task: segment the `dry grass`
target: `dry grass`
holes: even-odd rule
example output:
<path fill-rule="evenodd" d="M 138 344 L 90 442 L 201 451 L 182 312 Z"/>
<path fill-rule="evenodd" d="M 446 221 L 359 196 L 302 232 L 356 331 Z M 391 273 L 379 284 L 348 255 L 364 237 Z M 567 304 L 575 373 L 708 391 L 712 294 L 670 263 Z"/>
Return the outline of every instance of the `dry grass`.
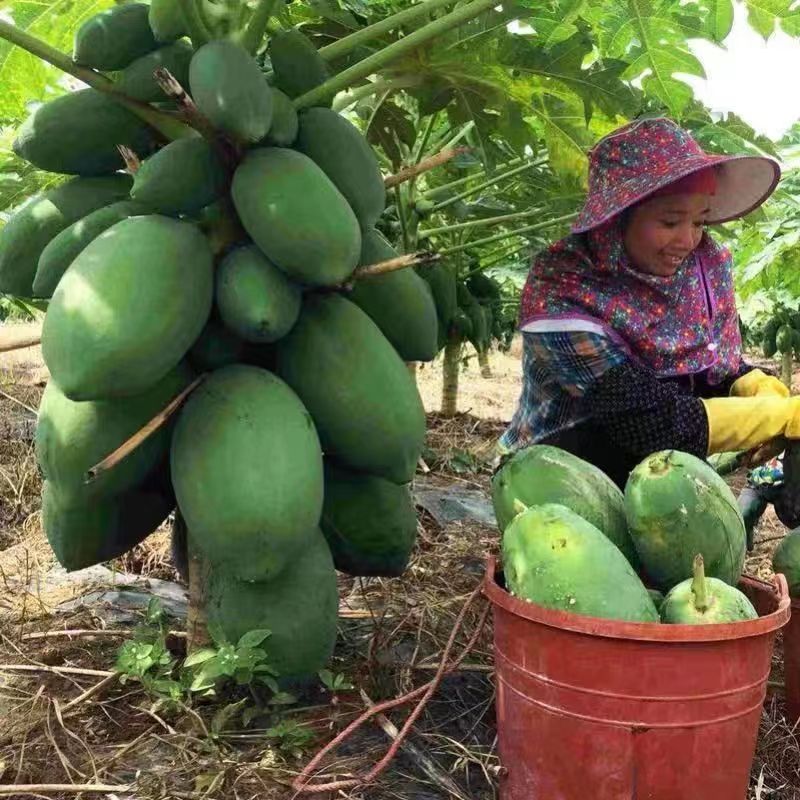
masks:
<path fill-rule="evenodd" d="M 112 668 L 120 639 L 111 636 L 29 638 L 29 634 L 68 629 L 97 629 L 103 623 L 88 610 L 69 616 L 53 613 L 54 606 L 75 590 L 45 591 L 34 580 L 52 566 L 52 555 L 41 531 L 38 510 L 39 478 L 31 450 L 30 412 L 0 397 L 0 494 L 0 663 L 38 665 L 40 671 L 0 674 L 0 784 L 54 782 L 135 785 L 134 792 L 117 791 L 117 797 L 287 800 L 294 796 L 289 784 L 314 751 L 364 709 L 359 693 L 346 691 L 334 698 L 317 689 L 281 715 L 313 735 L 313 741 L 294 753 L 285 740 L 267 737 L 266 728 L 281 718 L 273 715 L 214 737 L 206 734 L 218 705 L 199 703 L 189 712 L 170 712 L 154 704 L 135 683 L 122 684 L 103 675 L 56 674 L 46 669 L 53 666 L 104 671 Z M 340 631 L 333 665 L 374 701 L 396 696 L 431 679 L 461 604 L 483 576 L 485 554 L 498 547 L 497 531 L 479 525 L 455 523 L 442 527 L 423 511 L 419 517 L 418 545 L 409 569 L 400 579 L 340 579 Z M 426 773 L 415 755 L 402 751 L 375 786 L 342 793 L 338 797 L 425 800 L 454 796 L 443 787 L 457 783 L 459 797 L 481 800 L 497 797 L 491 639 L 487 628 L 460 670 L 448 676 L 416 725 L 409 742 L 435 762 Z M 480 379 L 476 362 L 469 360 L 461 377 L 461 415 L 449 420 L 436 415 L 441 387 L 440 364 L 428 365 L 418 376 L 429 417 L 426 459 L 430 482 L 486 490 L 489 484 L 491 448 L 514 409 L 519 389 L 519 353 L 516 347 L 510 355 L 493 355 L 494 379 Z M 797 734 L 783 719 L 781 643 L 777 643 L 772 690 L 765 705 L 751 783 L 750 799 L 800 800 L 800 752 Z M 327 762 L 326 775 L 346 778 L 371 767 L 391 742 L 378 726 L 369 724 L 347 742 Z M 159 531 L 114 564 L 118 569 L 174 580 L 167 532 Z M 0 357 L 0 390 L 35 408 L 40 394 L 36 352 L 31 359 Z M 770 511 L 757 531 L 756 548 L 747 561 L 747 572 L 769 580 L 771 555 L 783 528 Z M 477 609 L 468 614 L 461 643 L 477 625 Z M 409 709 L 390 712 L 391 721 L 399 728 Z M 744 479 L 740 473 L 730 478 L 735 487 Z M 80 797 L 73 792 L 48 797 Z M 182 640 L 172 642 L 179 653 Z"/>

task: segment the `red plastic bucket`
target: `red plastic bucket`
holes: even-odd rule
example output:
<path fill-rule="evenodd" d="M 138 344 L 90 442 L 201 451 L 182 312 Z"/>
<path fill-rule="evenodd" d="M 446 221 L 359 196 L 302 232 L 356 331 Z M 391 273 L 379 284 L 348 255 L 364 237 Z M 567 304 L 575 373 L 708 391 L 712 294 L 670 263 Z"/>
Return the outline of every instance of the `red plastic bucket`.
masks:
<path fill-rule="evenodd" d="M 776 575 L 777 588 L 744 577 L 739 585 L 762 616 L 753 621 L 699 626 L 619 622 L 556 611 L 514 598 L 504 590 L 494 558 L 488 558 L 484 590 L 493 606 L 497 726 L 503 800 L 745 800 L 776 631 L 789 620 L 790 604 L 785 577 Z"/>
<path fill-rule="evenodd" d="M 800 717 L 800 600 L 791 600 L 791 609 L 792 615 L 783 632 L 784 674 L 787 718 L 791 724 L 796 723 Z"/>

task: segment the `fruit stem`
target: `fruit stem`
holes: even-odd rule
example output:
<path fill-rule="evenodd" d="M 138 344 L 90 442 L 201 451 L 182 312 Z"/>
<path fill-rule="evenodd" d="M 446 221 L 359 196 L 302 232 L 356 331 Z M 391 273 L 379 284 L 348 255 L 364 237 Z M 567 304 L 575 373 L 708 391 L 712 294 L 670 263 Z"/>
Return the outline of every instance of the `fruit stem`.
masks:
<path fill-rule="evenodd" d="M 702 554 L 698 554 L 694 557 L 693 566 L 692 592 L 694 597 L 694 606 L 700 612 L 705 612 L 710 605 L 704 571 L 704 562 Z"/>
<path fill-rule="evenodd" d="M 571 213 L 529 226 L 524 226 L 515 230 L 472 241 L 439 251 L 439 255 L 450 255 L 478 246 L 490 243 L 522 234 L 544 229 L 574 219 L 578 214 Z"/>
<path fill-rule="evenodd" d="M 259 46 L 263 40 L 270 19 L 274 13 L 276 7 L 281 0 L 260 0 L 248 23 L 241 37 L 241 45 L 252 55 L 256 54 Z"/>
<path fill-rule="evenodd" d="M 781 365 L 781 380 L 791 391 L 792 383 L 792 376 L 793 354 L 791 349 L 789 351 L 782 354 Z"/>
<path fill-rule="evenodd" d="M 188 542 L 188 597 L 187 620 L 187 651 L 191 652 L 209 644 L 211 640 L 208 630 L 206 607 L 207 598 L 206 591 L 209 574 L 209 562 Z"/>
<path fill-rule="evenodd" d="M 442 407 L 441 412 L 444 417 L 453 417 L 457 412 L 457 402 L 459 382 L 460 357 L 463 344 L 458 336 L 450 336 L 444 350 L 443 375 L 442 398 Z"/>
<path fill-rule="evenodd" d="M 322 84 L 294 99 L 294 107 L 301 109 L 318 104 L 340 91 L 378 71 L 403 55 L 440 36 L 449 30 L 480 15 L 497 4 L 497 0 L 473 0 L 473 1 L 409 34 L 330 78 Z"/>
<path fill-rule="evenodd" d="M 320 54 L 327 62 L 348 53 L 362 45 L 379 37 L 404 23 L 412 21 L 425 14 L 430 13 L 442 7 L 452 4 L 455 0 L 426 0 L 347 36 L 318 50 Z"/>
<path fill-rule="evenodd" d="M 0 20 L 0 38 L 4 39 L 68 74 L 72 75 L 98 91 L 103 92 L 125 107 L 160 133 L 168 140 L 174 140 L 192 134 L 192 129 L 170 115 L 159 111 L 147 104 L 129 98 L 115 89 L 115 84 L 105 76 L 93 70 L 80 66 L 65 54 L 41 40 L 7 22 Z"/>
<path fill-rule="evenodd" d="M 477 227 L 529 217 L 537 214 L 541 214 L 543 209 L 541 207 L 515 213 L 479 219 L 453 225 L 427 229 L 419 232 L 419 238 L 422 239 L 441 234 L 471 228 Z"/>
<path fill-rule="evenodd" d="M 192 43 L 196 49 L 207 43 L 213 38 L 211 32 L 206 26 L 201 16 L 198 6 L 202 0 L 179 0 L 179 2 L 188 31 Z"/>

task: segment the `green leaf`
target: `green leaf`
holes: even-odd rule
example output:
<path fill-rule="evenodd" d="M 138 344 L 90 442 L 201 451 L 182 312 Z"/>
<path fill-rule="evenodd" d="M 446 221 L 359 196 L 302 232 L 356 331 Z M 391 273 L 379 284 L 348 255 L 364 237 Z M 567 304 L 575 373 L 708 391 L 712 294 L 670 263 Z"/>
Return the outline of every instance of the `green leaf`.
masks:
<path fill-rule="evenodd" d="M 210 728 L 211 734 L 218 735 L 224 731 L 231 722 L 244 707 L 247 702 L 247 698 L 243 698 L 237 702 L 226 705 L 217 711 L 212 718 Z"/>
<path fill-rule="evenodd" d="M 15 124 L 26 115 L 26 105 L 31 102 L 44 100 L 67 91 L 62 72 L 4 40 L 0 40 L 0 84 L 3 88 L 0 98 L 0 122 Z M 3 13 L 4 17 L 21 29 L 45 41 L 52 46 L 68 54 L 72 53 L 74 36 L 80 26 L 90 17 L 114 5 L 113 0 L 52 0 L 16 0 Z M 70 78 L 69 83 L 78 86 L 77 82 Z"/>
<path fill-rule="evenodd" d="M 188 655 L 184 662 L 183 666 L 187 668 L 195 666 L 203 663 L 216 655 L 217 651 L 213 648 L 203 648 L 198 650 L 197 650 Z"/>
<path fill-rule="evenodd" d="M 265 641 L 271 635 L 271 631 L 267 629 L 259 629 L 255 630 L 249 631 L 240 638 L 237 644 L 237 648 L 241 648 L 248 647 L 253 648 L 257 647 Z"/>

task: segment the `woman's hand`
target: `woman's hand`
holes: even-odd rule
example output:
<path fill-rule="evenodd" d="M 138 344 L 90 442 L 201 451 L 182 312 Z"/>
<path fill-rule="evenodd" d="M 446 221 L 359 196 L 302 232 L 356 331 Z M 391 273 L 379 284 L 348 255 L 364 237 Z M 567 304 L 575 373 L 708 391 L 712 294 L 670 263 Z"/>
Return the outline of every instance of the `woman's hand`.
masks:
<path fill-rule="evenodd" d="M 753 369 L 735 381 L 730 390 L 730 395 L 736 397 L 750 397 L 763 396 L 790 397 L 790 389 L 776 377 L 769 375 L 758 369 Z"/>
<path fill-rule="evenodd" d="M 788 439 L 800 439 L 800 397 L 755 396 L 751 397 L 729 397 L 705 399 L 701 400 L 705 407 L 708 421 L 708 453 L 744 450 L 750 450 L 782 436 Z"/>

